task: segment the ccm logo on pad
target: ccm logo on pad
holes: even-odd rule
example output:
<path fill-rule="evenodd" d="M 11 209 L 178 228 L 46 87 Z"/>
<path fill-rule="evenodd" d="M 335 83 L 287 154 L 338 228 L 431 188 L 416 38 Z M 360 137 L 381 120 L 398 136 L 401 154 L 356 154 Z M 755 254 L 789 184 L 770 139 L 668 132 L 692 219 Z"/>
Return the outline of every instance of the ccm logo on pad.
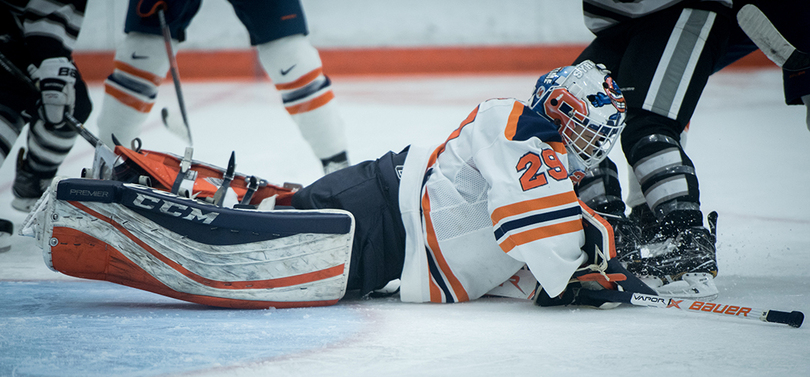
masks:
<path fill-rule="evenodd" d="M 184 219 L 189 221 L 200 222 L 204 224 L 211 224 L 219 214 L 218 212 L 212 212 L 204 213 L 198 208 L 163 200 L 159 198 L 139 193 L 136 198 L 131 202 L 134 206 L 154 211 L 158 211 L 164 214 Z"/>

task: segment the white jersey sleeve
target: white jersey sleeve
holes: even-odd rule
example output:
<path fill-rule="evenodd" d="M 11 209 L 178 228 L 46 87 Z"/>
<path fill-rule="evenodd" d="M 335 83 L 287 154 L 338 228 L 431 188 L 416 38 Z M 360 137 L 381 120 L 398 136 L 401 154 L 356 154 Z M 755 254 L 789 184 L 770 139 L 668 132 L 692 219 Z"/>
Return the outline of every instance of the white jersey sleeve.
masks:
<path fill-rule="evenodd" d="M 402 276 L 401 297 L 403 301 L 424 302 L 455 302 L 476 299 L 508 279 L 525 264 L 550 295 L 562 293 L 572 274 L 587 258 L 580 248 L 584 241 L 581 220 L 581 210 L 567 172 L 567 154 L 555 126 L 515 99 L 495 99 L 481 103 L 446 141 L 430 153 L 412 148 L 405 163 L 400 191 L 400 205 L 407 236 L 405 265 Z"/>

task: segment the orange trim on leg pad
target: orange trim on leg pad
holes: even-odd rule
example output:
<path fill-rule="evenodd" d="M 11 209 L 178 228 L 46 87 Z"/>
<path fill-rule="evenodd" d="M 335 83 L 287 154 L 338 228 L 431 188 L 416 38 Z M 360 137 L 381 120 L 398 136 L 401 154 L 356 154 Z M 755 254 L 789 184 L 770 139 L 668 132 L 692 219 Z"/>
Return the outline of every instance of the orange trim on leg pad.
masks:
<path fill-rule="evenodd" d="M 335 304 L 338 300 L 305 301 L 301 302 L 294 301 L 286 302 L 244 300 L 198 295 L 175 291 L 159 281 L 125 256 L 117 249 L 106 243 L 75 229 L 63 227 L 53 227 L 53 237 L 61 241 L 51 248 L 52 261 L 54 269 L 71 276 L 90 279 L 103 280 L 148 291 L 169 297 L 205 305 L 242 309 L 264 309 L 272 307 L 281 308 L 326 306 Z"/>

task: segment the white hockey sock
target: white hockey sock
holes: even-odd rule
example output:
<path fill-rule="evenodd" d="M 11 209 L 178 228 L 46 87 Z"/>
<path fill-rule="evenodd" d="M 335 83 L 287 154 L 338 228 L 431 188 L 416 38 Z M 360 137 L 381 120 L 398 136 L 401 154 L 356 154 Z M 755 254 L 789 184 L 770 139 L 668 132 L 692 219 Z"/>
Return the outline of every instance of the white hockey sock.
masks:
<path fill-rule="evenodd" d="M 158 87 L 168 71 L 169 63 L 162 37 L 138 33 L 129 33 L 116 51 L 115 62 L 115 69 L 105 82 L 105 95 L 97 121 L 99 132 L 99 138 L 108 146 L 113 147 L 111 134 L 115 136 L 123 145 L 129 146 L 130 141 L 140 134 L 140 125 L 145 121 L 155 102 L 158 91 Z"/>
<path fill-rule="evenodd" d="M 321 61 L 318 52 L 310 43 L 306 36 L 298 34 L 257 46 L 261 64 L 281 94 L 284 106 L 298 126 L 304 139 L 309 143 L 318 159 L 325 159 L 346 151 L 345 124 L 339 113 L 329 79 L 323 74 Z"/>

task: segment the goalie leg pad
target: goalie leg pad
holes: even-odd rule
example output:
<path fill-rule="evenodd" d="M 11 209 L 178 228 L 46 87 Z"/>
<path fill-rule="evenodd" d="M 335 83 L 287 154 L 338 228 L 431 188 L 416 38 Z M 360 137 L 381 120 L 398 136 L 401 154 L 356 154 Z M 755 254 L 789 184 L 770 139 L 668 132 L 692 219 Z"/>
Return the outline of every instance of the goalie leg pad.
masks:
<path fill-rule="evenodd" d="M 52 269 L 72 276 L 109 281 L 200 304 L 234 308 L 303 307 L 335 304 L 345 293 L 355 221 L 349 212 L 338 210 L 278 211 L 237 210 L 218 207 L 132 184 L 109 181 L 66 179 L 53 186 L 24 226 L 35 229 L 47 262 Z"/>

